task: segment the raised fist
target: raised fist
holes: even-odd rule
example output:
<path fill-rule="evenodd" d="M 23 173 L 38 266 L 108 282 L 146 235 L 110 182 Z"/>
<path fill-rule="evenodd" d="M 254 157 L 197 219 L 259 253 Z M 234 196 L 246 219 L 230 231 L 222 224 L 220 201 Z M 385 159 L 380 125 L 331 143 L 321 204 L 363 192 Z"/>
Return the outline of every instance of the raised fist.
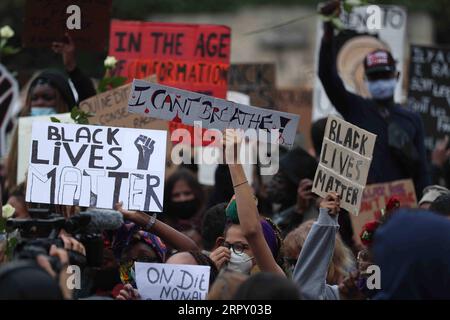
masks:
<path fill-rule="evenodd" d="M 138 162 L 137 165 L 137 169 L 143 170 L 147 170 L 148 169 L 150 157 L 154 150 L 154 147 L 155 141 L 150 138 L 143 135 L 140 135 L 135 141 L 134 143 L 139 152 Z"/>

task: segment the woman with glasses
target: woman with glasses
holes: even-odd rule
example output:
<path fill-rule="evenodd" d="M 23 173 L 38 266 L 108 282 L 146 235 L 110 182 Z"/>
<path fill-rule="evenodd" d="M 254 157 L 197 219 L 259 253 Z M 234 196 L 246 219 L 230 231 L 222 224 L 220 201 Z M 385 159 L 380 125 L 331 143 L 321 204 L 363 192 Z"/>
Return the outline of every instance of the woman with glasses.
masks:
<path fill-rule="evenodd" d="M 237 151 L 235 155 L 233 150 L 240 149 L 241 138 L 237 132 L 232 130 L 226 130 L 224 136 L 224 145 L 226 157 L 232 180 L 235 194 L 226 209 L 226 213 L 228 221 L 224 232 L 224 236 L 217 239 L 219 247 L 211 253 L 210 258 L 215 262 L 218 269 L 226 268 L 246 274 L 250 274 L 255 267 L 261 271 L 279 274 L 285 276 L 284 272 L 277 261 L 280 256 L 280 251 L 282 242 L 279 231 L 273 223 L 268 219 L 261 217 L 257 209 L 257 202 L 253 194 L 253 190 L 247 181 L 242 165 L 236 161 L 228 161 L 231 159 L 237 160 L 239 156 Z"/>

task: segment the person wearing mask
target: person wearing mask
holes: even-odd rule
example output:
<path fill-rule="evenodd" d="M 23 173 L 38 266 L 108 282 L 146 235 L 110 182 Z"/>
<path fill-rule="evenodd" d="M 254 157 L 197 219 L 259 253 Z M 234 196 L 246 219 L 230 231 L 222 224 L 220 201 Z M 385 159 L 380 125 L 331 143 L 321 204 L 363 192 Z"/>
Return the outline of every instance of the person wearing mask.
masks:
<path fill-rule="evenodd" d="M 28 88 L 25 103 L 22 108 L 19 115 L 20 117 L 37 116 L 48 116 L 60 113 L 67 113 L 81 101 L 97 94 L 91 80 L 83 74 L 77 66 L 75 56 L 75 47 L 71 38 L 67 35 L 67 42 L 63 43 L 54 43 L 52 48 L 56 52 L 62 55 L 65 68 L 78 94 L 78 101 L 75 97 L 66 76 L 61 72 L 54 70 L 45 70 L 38 74 L 31 82 Z M 7 157 L 5 187 L 7 193 L 17 186 L 17 181 L 18 136 L 18 128 L 16 127 L 12 137 L 10 149 Z"/>
<path fill-rule="evenodd" d="M 413 179 L 417 194 L 419 198 L 423 189 L 431 183 L 424 144 L 424 132 L 422 120 L 419 115 L 395 103 L 394 98 L 395 89 L 398 84 L 399 73 L 396 69 L 396 63 L 389 51 L 380 49 L 371 52 L 364 59 L 364 65 L 367 87 L 372 97 L 368 99 L 352 93 L 348 91 L 338 73 L 336 65 L 334 30 L 332 22 L 324 22 L 324 33 L 321 45 L 319 60 L 319 77 L 326 92 L 331 102 L 346 121 L 377 135 L 373 156 L 368 178 L 368 183 L 380 183 L 409 178 Z M 340 10 L 340 1 L 330 1 L 321 7 L 320 13 L 326 16 L 339 16 Z"/>
<path fill-rule="evenodd" d="M 189 169 L 181 168 L 174 172 L 166 181 L 164 191 L 164 214 L 161 218 L 164 222 L 176 229 L 184 233 L 194 240 L 201 249 L 201 237 L 201 232 L 202 214 L 204 206 L 204 193 L 202 187 L 195 176 Z"/>
<path fill-rule="evenodd" d="M 225 267 L 245 274 L 249 274 L 255 266 L 261 271 L 268 272 L 281 275 L 285 277 L 285 273 L 278 262 L 280 255 L 282 241 L 279 232 L 273 223 L 268 219 L 261 217 L 258 211 L 252 188 L 248 183 L 245 173 L 241 164 L 236 162 L 239 157 L 239 152 L 234 152 L 234 150 L 240 150 L 240 145 L 242 141 L 242 135 L 238 131 L 231 129 L 226 129 L 224 135 L 223 142 L 224 152 L 230 172 L 235 193 L 235 195 L 227 206 L 226 211 L 229 222 L 225 229 L 224 238 L 219 240 L 221 246 L 211 253 L 210 257 L 215 263 L 218 269 Z"/>

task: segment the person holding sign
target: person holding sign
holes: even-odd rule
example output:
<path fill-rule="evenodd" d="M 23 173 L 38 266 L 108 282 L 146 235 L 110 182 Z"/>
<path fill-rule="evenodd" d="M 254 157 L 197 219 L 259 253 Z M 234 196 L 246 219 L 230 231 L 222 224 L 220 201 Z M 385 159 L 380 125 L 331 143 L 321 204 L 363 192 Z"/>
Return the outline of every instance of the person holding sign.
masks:
<path fill-rule="evenodd" d="M 320 205 L 320 211 L 318 219 L 312 226 L 301 251 L 293 273 L 293 279 L 297 286 L 303 299 L 310 300 L 330 300 L 353 299 L 361 299 L 365 298 L 357 287 L 358 273 L 351 274 L 338 285 L 328 285 L 327 280 L 328 268 L 333 257 L 333 253 L 338 229 L 339 229 L 338 218 L 340 210 L 340 196 L 334 192 L 329 192 Z"/>
<path fill-rule="evenodd" d="M 238 132 L 232 129 L 226 129 L 224 135 L 223 144 L 225 151 L 225 156 L 230 172 L 235 193 L 235 199 L 232 199 L 226 210 L 228 216 L 233 215 L 230 211 L 234 211 L 240 224 L 232 224 L 228 229 L 225 240 L 222 245 L 216 250 L 222 250 L 224 246 L 228 248 L 228 252 L 223 252 L 222 256 L 227 257 L 229 252 L 229 259 L 221 259 L 220 255 L 214 258 L 216 252 L 211 252 L 211 258 L 215 261 L 219 268 L 228 260 L 227 264 L 236 270 L 245 273 L 249 273 L 256 264 L 262 272 L 269 272 L 285 276 L 284 271 L 277 262 L 280 251 L 281 243 L 281 239 L 278 233 L 273 226 L 259 215 L 256 203 L 251 187 L 248 183 L 242 165 L 238 163 L 240 146 L 242 139 Z"/>
<path fill-rule="evenodd" d="M 62 55 L 65 69 L 78 94 L 78 101 L 75 98 L 67 77 L 63 74 L 57 71 L 51 70 L 44 70 L 32 80 L 29 86 L 25 102 L 19 115 L 20 117 L 53 115 L 54 114 L 70 112 L 77 104 L 80 101 L 96 94 L 95 89 L 91 80 L 83 74 L 81 70 L 77 67 L 75 56 L 75 46 L 70 36 L 66 35 L 67 42 L 61 43 L 57 42 L 53 43 L 52 49 L 57 53 Z M 6 188 L 9 193 L 17 184 L 18 139 L 18 128 L 16 128 L 13 134 L 7 162 Z"/>
<path fill-rule="evenodd" d="M 396 64 L 390 52 L 385 50 L 377 50 L 367 55 L 364 60 L 364 67 L 368 88 L 373 98 L 367 99 L 352 93 L 347 90 L 337 70 L 334 52 L 334 30 L 331 22 L 325 22 L 319 60 L 319 77 L 330 101 L 341 114 L 345 120 L 377 135 L 377 141 L 374 152 L 373 161 L 369 174 L 368 183 L 380 183 L 410 178 L 414 180 L 416 194 L 420 197 L 423 189 L 430 184 L 430 176 L 428 171 L 424 143 L 424 131 L 422 121 L 419 115 L 410 111 L 394 102 L 394 93 L 400 73 L 396 70 Z M 320 13 L 326 16 L 339 16 L 340 10 L 340 1 L 330 1 L 320 8 Z"/>

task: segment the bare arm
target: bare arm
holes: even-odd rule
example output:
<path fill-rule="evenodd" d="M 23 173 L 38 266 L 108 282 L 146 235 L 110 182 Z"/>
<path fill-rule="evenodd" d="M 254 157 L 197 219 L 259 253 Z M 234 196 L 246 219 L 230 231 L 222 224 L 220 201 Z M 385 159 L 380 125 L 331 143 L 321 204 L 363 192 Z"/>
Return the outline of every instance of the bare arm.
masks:
<path fill-rule="evenodd" d="M 161 221 L 157 220 L 153 226 L 152 226 L 151 230 L 148 231 L 159 237 L 166 243 L 171 247 L 176 249 L 180 251 L 196 251 L 200 250 L 194 241 L 187 236 L 173 228 Z M 116 206 L 117 210 L 123 214 L 124 218 L 135 223 L 135 224 L 145 228 L 150 221 L 151 217 L 143 212 L 125 210 L 120 202 Z"/>
<path fill-rule="evenodd" d="M 234 161 L 228 164 L 234 188 L 237 208 L 240 225 L 252 251 L 257 264 L 262 271 L 285 275 L 281 267 L 277 264 L 267 243 L 264 237 L 260 221 L 260 218 L 250 185 L 248 183 L 242 165 Z M 232 144 L 232 148 L 237 145 L 239 151 L 240 144 L 236 134 L 230 130 L 226 130 L 224 144 L 229 151 Z"/>

